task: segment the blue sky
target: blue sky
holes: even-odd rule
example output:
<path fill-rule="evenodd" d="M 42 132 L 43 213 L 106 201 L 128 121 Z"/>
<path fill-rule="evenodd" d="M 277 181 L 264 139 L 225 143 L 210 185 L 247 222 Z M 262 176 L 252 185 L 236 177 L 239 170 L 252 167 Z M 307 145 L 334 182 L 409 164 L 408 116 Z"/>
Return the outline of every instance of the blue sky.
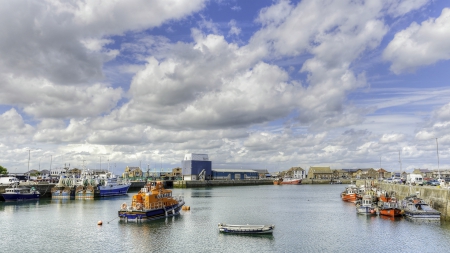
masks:
<path fill-rule="evenodd" d="M 91 1 L 32 1 L 21 0 L 4 3 L 0 8 L 0 150 L 0 164 L 13 172 L 27 172 L 30 152 L 30 169 L 61 167 L 69 163 L 74 167 L 100 168 L 100 158 L 104 166 L 109 162 L 118 173 L 126 166 L 144 166 L 170 168 L 178 166 L 186 153 L 208 153 L 215 168 L 267 169 L 271 171 L 285 170 L 293 166 L 329 166 L 333 169 L 350 168 L 384 168 L 390 171 L 438 168 L 436 138 L 439 144 L 439 169 L 450 169 L 450 89 L 448 83 L 450 62 L 450 2 L 441 0 L 331 1 L 318 0 L 286 1 L 167 0 Z"/>

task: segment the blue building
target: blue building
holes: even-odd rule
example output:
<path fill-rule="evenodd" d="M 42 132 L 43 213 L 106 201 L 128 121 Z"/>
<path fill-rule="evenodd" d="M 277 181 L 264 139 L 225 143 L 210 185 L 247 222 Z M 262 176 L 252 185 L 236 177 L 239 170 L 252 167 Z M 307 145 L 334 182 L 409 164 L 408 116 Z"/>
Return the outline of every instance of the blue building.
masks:
<path fill-rule="evenodd" d="M 204 179 L 209 180 L 211 179 L 212 163 L 209 159 L 207 154 L 196 154 L 192 153 L 190 154 L 186 154 L 184 159 L 181 165 L 182 170 L 183 180 L 197 180 Z"/>
<path fill-rule="evenodd" d="M 259 179 L 259 174 L 257 171 L 253 170 L 246 170 L 220 169 L 213 169 L 212 172 L 212 178 L 218 180 L 242 180 Z"/>

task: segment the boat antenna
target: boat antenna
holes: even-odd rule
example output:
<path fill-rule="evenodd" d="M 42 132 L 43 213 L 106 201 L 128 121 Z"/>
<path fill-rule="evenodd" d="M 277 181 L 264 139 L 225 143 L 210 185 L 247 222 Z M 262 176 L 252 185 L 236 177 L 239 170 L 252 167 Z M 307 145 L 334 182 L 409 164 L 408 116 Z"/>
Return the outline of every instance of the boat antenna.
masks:
<path fill-rule="evenodd" d="M 437 165 L 438 171 L 438 175 L 440 180 L 441 179 L 439 165 L 439 160 L 438 145 L 438 138 L 435 138 L 436 142 L 436 144 L 437 150 L 436 148 L 437 152 L 437 158 L 438 164 L 437 162 L 438 167 Z"/>
<path fill-rule="evenodd" d="M 28 166 L 28 173 L 27 171 L 28 175 L 28 182 L 30 178 L 30 172 L 29 168 L 30 160 L 30 150 L 28 150 L 29 152 Z"/>

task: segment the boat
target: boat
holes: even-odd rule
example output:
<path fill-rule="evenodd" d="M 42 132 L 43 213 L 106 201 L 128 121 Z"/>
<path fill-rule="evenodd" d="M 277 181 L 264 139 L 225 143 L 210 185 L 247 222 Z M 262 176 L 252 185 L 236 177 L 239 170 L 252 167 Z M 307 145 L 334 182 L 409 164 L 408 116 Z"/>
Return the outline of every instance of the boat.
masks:
<path fill-rule="evenodd" d="M 356 209 L 357 213 L 362 214 L 376 215 L 376 210 L 375 206 L 373 202 L 373 197 L 370 195 L 364 195 L 361 200 L 356 203 Z"/>
<path fill-rule="evenodd" d="M 131 185 L 131 182 L 123 181 L 119 181 L 115 175 L 110 172 L 107 173 L 99 176 L 99 181 L 100 181 L 97 187 L 100 193 L 100 197 L 106 197 L 113 196 L 126 195 Z"/>
<path fill-rule="evenodd" d="M 179 215 L 182 207 L 185 203 L 182 196 L 176 197 L 172 196 L 172 191 L 163 188 L 163 183 L 160 181 L 153 182 L 149 182 L 136 194 L 132 198 L 132 202 L 129 206 L 125 203 L 122 204 L 118 214 L 121 220 L 141 220 L 146 219 L 150 220 L 174 216 Z"/>
<path fill-rule="evenodd" d="M 381 215 L 395 217 L 401 216 L 402 215 L 402 211 L 399 206 L 395 197 L 389 197 L 389 200 L 386 202 L 382 201 L 378 210 L 378 213 Z"/>
<path fill-rule="evenodd" d="M 343 201 L 352 202 L 356 202 L 358 197 L 358 190 L 356 186 L 357 185 L 348 185 L 345 190 L 341 193 L 341 197 Z"/>
<path fill-rule="evenodd" d="M 276 225 L 230 225 L 222 223 L 218 223 L 219 232 L 227 233 L 242 234 L 266 234 L 273 233 L 273 231 Z"/>
<path fill-rule="evenodd" d="M 419 198 L 415 195 L 410 195 L 402 201 L 402 205 L 405 217 L 412 220 L 438 221 L 440 221 L 440 212 L 436 210 L 431 207 L 421 199 Z"/>
<path fill-rule="evenodd" d="M 2 195 L 6 202 L 7 201 L 18 201 L 31 200 L 35 200 L 39 199 L 40 195 L 40 192 L 35 189 L 34 187 L 29 188 L 25 187 L 15 186 L 14 187 L 6 188 L 4 193 Z"/>
<path fill-rule="evenodd" d="M 274 185 L 281 185 L 281 184 L 283 180 L 282 178 L 279 178 L 273 181 Z"/>
<path fill-rule="evenodd" d="M 282 179 L 281 184 L 288 184 L 297 185 L 301 184 L 302 179 L 294 178 L 283 178 L 283 181 Z"/>

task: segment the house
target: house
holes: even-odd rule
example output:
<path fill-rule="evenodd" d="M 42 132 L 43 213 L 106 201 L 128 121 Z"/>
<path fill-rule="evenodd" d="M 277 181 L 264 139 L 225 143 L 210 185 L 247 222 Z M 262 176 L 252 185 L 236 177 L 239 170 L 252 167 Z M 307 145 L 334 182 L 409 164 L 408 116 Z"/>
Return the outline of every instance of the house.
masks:
<path fill-rule="evenodd" d="M 333 172 L 331 171 L 330 167 L 317 167 L 313 166 L 309 168 L 309 169 L 307 177 L 309 179 L 332 179 L 333 175 Z"/>
<path fill-rule="evenodd" d="M 129 178 L 142 177 L 143 175 L 143 173 L 140 167 L 131 167 L 127 166 L 122 176 L 125 178 Z"/>
<path fill-rule="evenodd" d="M 357 169 L 356 172 L 353 173 L 353 178 L 360 179 L 375 179 L 379 178 L 379 172 L 372 168 L 360 168 L 362 169 Z"/>
<path fill-rule="evenodd" d="M 349 178 L 351 177 L 349 172 L 347 171 L 349 170 L 340 169 L 338 170 L 333 170 L 333 177 L 336 178 Z"/>
<path fill-rule="evenodd" d="M 415 174 L 421 174 L 423 178 L 429 178 L 433 177 L 433 171 L 431 170 L 426 169 L 422 169 L 418 168 L 420 169 L 414 169 L 412 173 Z"/>
<path fill-rule="evenodd" d="M 292 177 L 296 179 L 303 179 L 307 177 L 306 172 L 305 170 L 300 167 L 293 167 L 289 170 L 292 170 Z"/>
<path fill-rule="evenodd" d="M 377 179 L 378 178 L 387 178 L 387 171 L 385 169 L 381 168 L 378 170 L 377 169 L 378 175 Z"/>

